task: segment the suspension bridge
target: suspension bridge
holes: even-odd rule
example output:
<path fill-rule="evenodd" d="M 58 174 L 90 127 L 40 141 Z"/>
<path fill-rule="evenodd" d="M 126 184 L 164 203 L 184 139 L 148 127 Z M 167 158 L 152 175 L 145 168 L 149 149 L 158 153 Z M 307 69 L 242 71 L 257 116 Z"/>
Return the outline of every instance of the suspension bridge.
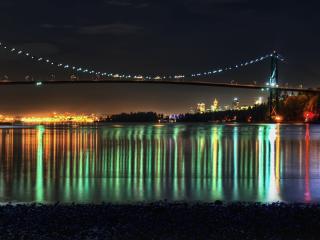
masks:
<path fill-rule="evenodd" d="M 84 67 L 63 63 L 58 63 L 43 57 L 35 56 L 28 51 L 18 49 L 13 47 L 8 47 L 0 41 L 0 48 L 12 54 L 27 58 L 35 63 L 47 65 L 70 72 L 72 72 L 72 74 L 68 80 L 51 79 L 47 80 L 36 80 L 36 81 L 28 79 L 16 81 L 17 80 L 10 80 L 6 77 L 0 81 L 0 86 L 11 85 L 33 85 L 37 86 L 48 85 L 71 84 L 161 84 L 184 85 L 232 88 L 255 89 L 269 92 L 269 100 L 268 98 L 270 119 L 277 114 L 279 106 L 279 97 L 281 92 L 300 92 L 320 94 L 320 88 L 310 88 L 290 86 L 279 83 L 279 62 L 284 61 L 283 57 L 275 51 L 272 53 L 238 64 L 205 72 L 201 72 L 189 74 L 177 74 L 173 75 L 157 74 L 150 75 L 136 74 L 126 74 L 105 72 L 94 70 Z M 225 83 L 215 82 L 210 79 L 211 77 L 224 72 L 237 70 L 266 60 L 270 60 L 271 66 L 271 70 L 268 83 L 262 84 L 258 84 L 254 80 L 252 84 L 241 84 L 233 82 Z M 91 76 L 81 79 L 77 76 L 84 74 Z M 203 80 L 209 78 L 208 80 Z"/>

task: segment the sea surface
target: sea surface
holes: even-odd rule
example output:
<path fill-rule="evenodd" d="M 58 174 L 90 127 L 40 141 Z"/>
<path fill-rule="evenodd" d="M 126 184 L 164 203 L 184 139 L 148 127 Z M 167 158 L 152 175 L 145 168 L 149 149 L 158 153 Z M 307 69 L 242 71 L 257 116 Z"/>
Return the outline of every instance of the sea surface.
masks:
<path fill-rule="evenodd" d="M 65 203 L 93 203 L 110 202 L 114 203 L 149 202 L 167 199 L 168 201 L 211 202 L 215 200 L 257 202 L 316 202 L 320 200 L 320 125 L 240 124 L 196 124 L 113 124 L 81 126 L 0 126 L 0 203 L 13 202 L 28 202 L 53 203 L 59 201 Z"/>

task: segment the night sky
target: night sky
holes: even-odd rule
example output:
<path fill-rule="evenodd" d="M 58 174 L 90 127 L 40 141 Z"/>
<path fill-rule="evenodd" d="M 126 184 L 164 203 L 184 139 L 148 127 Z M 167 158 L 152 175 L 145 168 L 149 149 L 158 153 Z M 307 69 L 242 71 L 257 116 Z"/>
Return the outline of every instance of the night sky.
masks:
<path fill-rule="evenodd" d="M 8 45 L 31 51 L 37 55 L 47 57 L 55 61 L 84 66 L 103 71 L 139 74 L 166 73 L 192 73 L 235 64 L 269 53 L 276 50 L 286 58 L 286 62 L 280 65 L 280 81 L 291 85 L 320 86 L 320 30 L 319 26 L 320 20 L 319 8 L 315 1 L 273 0 L 223 0 L 153 1 L 149 0 L 135 1 L 126 0 L 76 1 L 49 1 L 45 0 L 25 1 L 1 0 L 0 9 L 1 41 Z M 222 104 L 230 104 L 233 97 L 239 97 L 242 104 L 250 104 L 262 93 L 258 91 L 187 86 L 157 85 L 122 85 L 96 85 L 44 86 L 40 88 L 33 86 L 0 86 L 0 113 L 27 114 L 57 112 L 85 112 L 108 113 L 139 111 L 155 111 L 165 113 L 186 112 L 200 100 L 209 104 L 216 96 Z M 8 75 L 10 80 L 23 80 L 27 74 L 38 80 L 44 80 L 51 72 L 62 78 L 67 78 L 72 73 L 63 73 L 54 68 L 36 64 L 25 58 L 11 55 L 0 49 L 0 76 Z M 265 82 L 270 70 L 269 62 L 264 62 L 244 69 L 212 77 L 210 81 L 225 82 L 236 81 L 240 83 Z"/>

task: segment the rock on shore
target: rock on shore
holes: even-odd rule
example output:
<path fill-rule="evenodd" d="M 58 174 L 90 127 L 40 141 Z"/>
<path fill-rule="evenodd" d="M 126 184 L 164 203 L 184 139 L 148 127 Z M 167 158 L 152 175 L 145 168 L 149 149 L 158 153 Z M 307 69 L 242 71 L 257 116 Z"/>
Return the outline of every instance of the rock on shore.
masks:
<path fill-rule="evenodd" d="M 248 204 L 236 203 L 224 205 L 220 202 L 210 204 L 200 203 L 189 204 L 185 203 L 178 203 L 156 202 L 158 203 L 123 205 L 105 204 L 93 205 L 80 205 L 76 204 L 68 205 L 57 204 L 53 205 L 8 205 L 0 207 L 0 239 L 80 239 L 317 239 L 320 235 L 320 205 L 290 204 L 276 203 L 267 205 L 261 204 Z"/>

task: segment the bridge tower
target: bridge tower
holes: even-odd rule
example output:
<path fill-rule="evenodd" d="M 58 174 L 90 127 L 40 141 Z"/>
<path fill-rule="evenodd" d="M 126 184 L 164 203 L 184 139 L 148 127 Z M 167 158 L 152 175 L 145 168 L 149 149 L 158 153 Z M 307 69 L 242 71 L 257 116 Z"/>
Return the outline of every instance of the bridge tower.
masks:
<path fill-rule="evenodd" d="M 274 51 L 271 57 L 271 74 L 269 80 L 270 91 L 269 100 L 269 119 L 271 122 L 275 118 L 279 111 L 279 90 L 277 89 L 278 85 L 278 74 L 279 76 L 278 67 L 278 55 L 276 51 Z"/>

